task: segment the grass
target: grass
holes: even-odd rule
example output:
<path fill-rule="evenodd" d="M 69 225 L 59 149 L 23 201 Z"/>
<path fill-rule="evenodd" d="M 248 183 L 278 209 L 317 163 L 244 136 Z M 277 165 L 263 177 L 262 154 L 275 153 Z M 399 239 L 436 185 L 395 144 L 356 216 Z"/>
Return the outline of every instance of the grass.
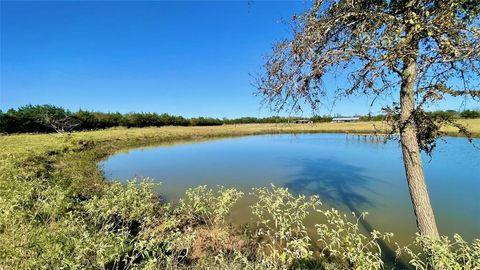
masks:
<path fill-rule="evenodd" d="M 228 246 L 235 247 L 234 243 L 250 243 L 246 239 L 239 240 L 223 227 L 210 228 L 198 227 L 193 233 L 185 229 L 192 227 L 192 217 L 199 217 L 197 212 L 189 216 L 174 209 L 164 210 L 164 206 L 154 203 L 154 196 L 148 188 L 138 189 L 134 186 L 123 187 L 118 184 L 109 185 L 97 167 L 97 162 L 113 153 L 135 147 L 228 137 L 263 134 L 340 132 L 359 133 L 373 133 L 376 129 L 380 134 L 385 126 L 380 122 L 359 122 L 353 123 L 290 124 L 252 124 L 203 127 L 121 128 L 66 134 L 23 134 L 0 136 L 0 233 L 0 269 L 65 268 L 107 268 L 111 262 L 116 264 L 126 260 L 132 254 L 150 256 L 161 254 L 172 254 L 168 247 L 177 243 L 181 247 L 192 241 L 204 245 L 210 241 L 215 248 Z M 462 124 L 467 125 L 475 137 L 480 137 L 480 119 L 462 120 Z M 232 264 L 245 266 L 245 262 L 250 255 L 243 253 L 232 259 Z M 221 248 L 212 259 L 221 261 L 228 257 L 219 257 L 225 249 Z M 226 194 L 220 202 L 232 200 L 232 193 Z M 457 135 L 452 128 L 446 128 L 447 135 Z M 175 260 L 180 260 L 184 251 L 182 247 Z M 139 234 L 134 227 L 144 224 Z M 129 262 L 134 263 L 139 258 L 130 258 Z M 169 268 L 178 268 L 173 261 Z M 161 257 L 152 257 L 152 261 L 158 261 Z M 296 254 L 297 248 L 292 248 L 292 254 Z M 212 220 L 223 220 L 222 216 Z M 203 209 L 208 209 L 208 202 Z M 229 268 L 224 265 L 218 268 Z M 188 206 L 184 209 L 194 209 Z M 211 198 L 206 201 L 216 200 Z"/>
<path fill-rule="evenodd" d="M 67 136 L 59 134 L 24 134 L 4 136 L 0 136 L 0 156 L 8 154 L 23 154 L 27 155 L 78 149 L 80 149 L 86 145 L 107 145 L 114 150 L 118 149 L 173 141 L 207 139 L 213 138 L 264 134 L 297 133 L 369 133 L 385 131 L 385 124 L 381 122 L 357 122 L 353 123 L 329 123 L 307 124 L 253 124 L 229 125 L 206 127 L 176 127 L 172 126 L 156 128 L 115 128 L 97 131 L 75 132 Z M 458 122 L 467 126 L 474 137 L 480 137 L 480 119 L 462 120 Z M 452 127 L 447 127 L 444 131 L 450 136 L 458 136 L 458 132 Z"/>

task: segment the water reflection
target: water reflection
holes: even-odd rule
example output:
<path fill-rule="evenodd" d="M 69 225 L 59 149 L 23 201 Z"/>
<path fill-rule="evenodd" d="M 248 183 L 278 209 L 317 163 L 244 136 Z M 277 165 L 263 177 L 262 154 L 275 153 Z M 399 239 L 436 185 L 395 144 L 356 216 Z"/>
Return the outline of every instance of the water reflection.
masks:
<path fill-rule="evenodd" d="M 296 194 L 319 195 L 322 201 L 336 207 L 343 205 L 347 206 L 352 212 L 357 212 L 356 206 L 373 206 L 373 202 L 365 195 L 365 191 L 375 193 L 371 188 L 373 181 L 381 181 L 370 177 L 366 177 L 362 172 L 365 170 L 360 167 L 341 162 L 334 159 L 326 159 L 324 158 L 314 159 L 305 158 L 300 160 L 292 160 L 291 166 L 298 167 L 294 174 L 288 177 L 290 180 L 283 184 Z"/>
<path fill-rule="evenodd" d="M 318 195 L 323 203 L 336 208 L 342 208 L 346 207 L 350 212 L 354 213 L 356 217 L 360 217 L 363 211 L 361 209 L 367 206 L 374 207 L 374 203 L 366 196 L 365 192 L 374 193 L 378 193 L 369 187 L 376 185 L 372 182 L 381 182 L 381 180 L 366 176 L 364 171 L 361 167 L 349 164 L 333 159 L 318 158 L 318 159 L 305 158 L 300 160 L 292 160 L 291 166 L 296 167 L 301 163 L 301 169 L 296 168 L 295 173 L 289 177 L 290 180 L 284 184 L 291 191 L 297 194 L 314 195 Z M 395 252 L 389 244 L 382 240 L 378 240 L 382 251 L 383 260 L 392 264 L 396 261 L 396 256 Z M 364 231 L 370 234 L 375 230 L 381 231 L 368 222 L 368 218 L 361 218 L 359 222 Z M 409 267 L 403 260 L 396 262 L 395 266 L 405 270 Z"/>

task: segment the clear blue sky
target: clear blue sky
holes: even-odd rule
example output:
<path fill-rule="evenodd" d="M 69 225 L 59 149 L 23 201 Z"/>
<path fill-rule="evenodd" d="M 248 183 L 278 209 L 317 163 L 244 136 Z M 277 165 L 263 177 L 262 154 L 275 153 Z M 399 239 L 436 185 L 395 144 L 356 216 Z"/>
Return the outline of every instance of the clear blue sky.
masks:
<path fill-rule="evenodd" d="M 261 98 L 253 95 L 255 88 L 251 86 L 253 80 L 250 74 L 260 71 L 265 56 L 269 54 L 274 42 L 289 36 L 288 22 L 294 14 L 299 13 L 311 4 L 305 1 L 289 2 L 113 2 L 10 2 L 1 1 L 1 56 L 0 109 L 4 110 L 28 104 L 53 104 L 73 110 L 83 109 L 104 111 L 135 112 L 163 112 L 190 117 L 195 116 L 230 117 L 272 115 L 267 108 L 260 109 Z M 362 98 L 354 97 L 338 104 L 331 112 L 345 114 L 365 114 L 368 110 L 368 102 Z M 450 101 L 439 109 L 458 109 L 461 103 Z M 330 113 L 328 109 L 320 113 Z"/>

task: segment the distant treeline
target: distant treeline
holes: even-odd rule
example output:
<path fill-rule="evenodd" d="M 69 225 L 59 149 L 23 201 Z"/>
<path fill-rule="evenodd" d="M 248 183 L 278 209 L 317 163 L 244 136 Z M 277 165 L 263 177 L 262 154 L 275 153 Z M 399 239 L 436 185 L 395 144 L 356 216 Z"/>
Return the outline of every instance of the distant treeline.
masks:
<path fill-rule="evenodd" d="M 306 119 L 316 123 L 323 122 L 330 122 L 333 118 L 329 116 L 316 116 L 308 118 L 296 117 L 284 117 L 276 116 L 263 118 L 245 117 L 234 119 L 223 119 L 203 117 L 193 118 L 187 118 L 167 114 L 147 113 L 129 113 L 125 114 L 96 112 L 80 110 L 76 112 L 72 112 L 63 108 L 51 105 L 28 105 L 15 109 L 11 109 L 5 112 L 0 111 L 0 133 L 22 133 L 27 132 L 32 133 L 39 133 L 82 130 L 92 130 L 123 126 L 124 127 L 148 127 L 152 126 L 156 127 L 165 126 L 212 126 L 226 124 L 269 123 L 286 123 L 301 119 Z M 467 110 L 460 112 L 450 110 L 446 111 L 431 112 L 443 117 L 454 118 L 480 118 L 480 111 Z M 360 121 L 385 120 L 385 115 L 377 115 L 373 116 L 361 116 Z"/>

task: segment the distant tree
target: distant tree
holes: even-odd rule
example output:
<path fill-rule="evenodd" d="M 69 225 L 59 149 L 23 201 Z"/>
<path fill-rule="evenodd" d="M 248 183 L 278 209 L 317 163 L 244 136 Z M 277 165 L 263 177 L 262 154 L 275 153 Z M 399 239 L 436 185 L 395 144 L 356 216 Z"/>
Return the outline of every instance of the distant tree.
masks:
<path fill-rule="evenodd" d="M 392 132 L 400 132 L 400 139 L 408 185 L 420 234 L 435 238 L 439 236 L 424 177 L 420 149 L 430 154 L 435 145 L 435 140 L 442 134 L 441 127 L 446 124 L 455 125 L 462 133 L 469 135 L 466 129 L 450 119 L 444 119 L 424 112 L 423 108 L 430 103 L 439 102 L 446 96 L 462 97 L 476 99 L 480 96 L 480 33 L 479 22 L 480 0 L 315 0 L 312 8 L 302 15 L 293 18 L 293 38 L 279 42 L 266 62 L 264 73 L 258 77 L 258 89 L 273 110 L 300 110 L 302 104 L 309 104 L 315 111 L 323 102 L 323 98 L 329 94 L 321 82 L 328 74 L 343 75 L 342 71 L 349 74 L 345 81 L 349 85 L 337 91 L 336 95 L 347 96 L 358 93 L 369 95 L 374 99 L 379 96 L 397 92 L 399 99 L 393 106 L 385 108 L 386 114 L 393 115 Z"/>
<path fill-rule="evenodd" d="M 468 110 L 466 110 L 462 112 L 461 111 L 460 116 L 463 118 L 480 118 L 480 111 Z"/>
<path fill-rule="evenodd" d="M 437 117 L 448 120 L 449 121 L 453 120 L 453 119 L 458 117 L 458 113 L 455 111 L 450 110 L 446 111 L 435 111 L 430 114 L 432 114 Z"/>
<path fill-rule="evenodd" d="M 50 105 L 44 105 L 38 115 L 39 118 L 38 121 L 47 127 L 52 129 L 58 133 L 63 133 L 72 131 L 73 129 L 81 124 L 81 122 L 73 116 L 70 112 L 65 110 L 62 108 Z"/>
<path fill-rule="evenodd" d="M 386 119 L 386 115 L 381 114 L 377 115 L 373 115 L 369 114 L 366 116 L 360 116 L 360 120 L 363 121 L 381 121 Z"/>
<path fill-rule="evenodd" d="M 18 108 L 16 111 L 12 109 L 6 112 L 9 116 L 9 123 L 11 132 L 50 132 L 49 128 L 45 126 L 42 122 L 40 118 L 45 111 L 49 109 L 49 105 L 27 105 Z"/>
<path fill-rule="evenodd" d="M 45 122 L 45 115 L 58 117 L 67 113 L 63 108 L 57 107 L 50 105 L 27 105 L 18 108 L 17 110 L 11 109 L 4 113 L 1 120 L 2 131 L 7 133 L 24 132 L 50 132 L 55 131 L 53 127 Z"/>
<path fill-rule="evenodd" d="M 115 113 L 91 112 L 94 116 L 95 120 L 96 129 L 99 129 L 112 127 L 124 125 L 126 126 L 125 120 L 125 116 L 117 112 Z"/>
<path fill-rule="evenodd" d="M 90 130 L 97 129 L 98 127 L 98 122 L 96 118 L 94 113 L 88 111 L 80 110 L 74 114 L 75 119 L 76 119 L 80 122 L 79 129 L 84 130 Z"/>
<path fill-rule="evenodd" d="M 197 118 L 192 118 L 190 121 L 192 126 L 208 126 L 221 125 L 224 123 L 219 119 L 213 118 L 199 117 Z"/>
<path fill-rule="evenodd" d="M 458 114 L 459 113 L 455 110 L 453 110 L 449 109 L 451 110 L 446 110 L 446 112 L 454 115 Z"/>
<path fill-rule="evenodd" d="M 309 119 L 313 121 L 314 122 L 331 122 L 333 118 L 328 116 L 315 116 Z"/>
<path fill-rule="evenodd" d="M 6 130 L 7 126 L 7 114 L 5 113 L 1 110 L 0 111 L 0 133 L 7 133 L 8 131 Z"/>

